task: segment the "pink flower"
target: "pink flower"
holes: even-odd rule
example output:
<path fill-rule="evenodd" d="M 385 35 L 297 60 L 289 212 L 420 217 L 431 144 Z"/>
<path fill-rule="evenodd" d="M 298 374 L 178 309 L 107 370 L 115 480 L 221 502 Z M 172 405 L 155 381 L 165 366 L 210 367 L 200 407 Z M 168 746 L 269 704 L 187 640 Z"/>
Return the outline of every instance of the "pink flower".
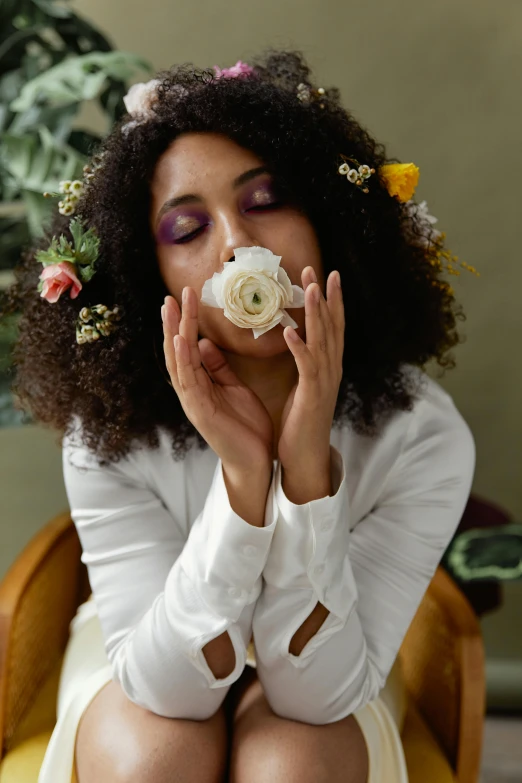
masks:
<path fill-rule="evenodd" d="M 253 68 L 247 64 L 239 60 L 235 65 L 229 68 L 221 69 L 217 66 L 214 66 L 215 74 L 216 78 L 227 77 L 233 78 L 242 75 L 248 75 L 254 72 Z"/>
<path fill-rule="evenodd" d="M 43 282 L 42 290 L 40 296 L 51 303 L 55 303 L 66 290 L 70 289 L 70 298 L 75 299 L 82 288 L 82 284 L 78 279 L 76 275 L 76 268 L 74 264 L 70 262 L 62 262 L 46 266 L 41 273 L 40 278 Z"/>

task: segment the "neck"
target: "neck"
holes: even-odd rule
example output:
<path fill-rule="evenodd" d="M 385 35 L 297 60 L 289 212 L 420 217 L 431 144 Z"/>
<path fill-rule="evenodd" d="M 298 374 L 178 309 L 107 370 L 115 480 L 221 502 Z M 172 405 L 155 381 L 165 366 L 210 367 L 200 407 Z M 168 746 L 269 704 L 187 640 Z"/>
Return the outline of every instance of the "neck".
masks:
<path fill-rule="evenodd" d="M 261 400 L 265 406 L 272 420 L 274 429 L 273 459 L 277 459 L 277 448 L 280 432 L 280 425 L 282 413 L 290 392 L 298 380 L 298 372 L 294 357 L 289 351 L 267 358 L 246 357 L 222 350 L 232 369 L 241 381 L 247 385 Z"/>

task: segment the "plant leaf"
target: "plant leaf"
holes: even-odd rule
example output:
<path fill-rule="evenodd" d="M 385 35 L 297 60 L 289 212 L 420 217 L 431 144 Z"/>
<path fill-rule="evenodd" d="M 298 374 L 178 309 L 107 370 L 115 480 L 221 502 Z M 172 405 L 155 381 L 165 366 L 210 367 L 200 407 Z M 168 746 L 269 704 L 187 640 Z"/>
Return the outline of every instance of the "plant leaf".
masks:
<path fill-rule="evenodd" d="M 136 70 L 150 70 L 150 65 L 142 58 L 130 52 L 114 51 L 112 52 L 94 52 L 84 55 L 68 57 L 55 66 L 42 73 L 24 85 L 20 94 L 9 106 L 12 111 L 25 111 L 33 104 L 44 100 L 54 106 L 62 106 L 95 98 L 102 89 L 107 78 L 125 80 L 133 78 Z"/>

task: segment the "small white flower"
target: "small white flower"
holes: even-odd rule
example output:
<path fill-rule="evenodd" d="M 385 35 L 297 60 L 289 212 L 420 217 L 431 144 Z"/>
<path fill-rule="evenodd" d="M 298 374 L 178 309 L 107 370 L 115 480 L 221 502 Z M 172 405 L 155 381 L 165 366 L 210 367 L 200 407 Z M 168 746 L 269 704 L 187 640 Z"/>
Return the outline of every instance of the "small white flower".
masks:
<path fill-rule="evenodd" d="M 143 113 L 149 113 L 152 101 L 156 95 L 156 87 L 161 82 L 155 78 L 145 83 L 140 83 L 134 84 L 123 98 L 124 104 L 128 113 L 132 114 Z"/>
<path fill-rule="evenodd" d="M 359 177 L 359 172 L 355 169 L 350 169 L 347 175 L 347 179 L 352 183 L 355 183 Z"/>
<path fill-rule="evenodd" d="M 74 180 L 76 181 L 71 182 L 70 189 L 70 193 L 75 195 L 79 195 L 81 192 L 83 188 L 83 182 L 79 180 Z"/>
<path fill-rule="evenodd" d="M 63 208 L 59 208 L 59 211 L 61 214 L 66 216 L 74 214 L 74 207 L 73 205 L 68 203 L 63 206 Z"/>
<path fill-rule="evenodd" d="M 345 175 L 347 175 L 349 171 L 349 167 L 348 164 L 344 163 L 339 167 L 339 169 L 338 170 L 340 174 Z"/>
<path fill-rule="evenodd" d="M 85 322 L 89 321 L 91 317 L 90 309 L 85 307 L 83 308 L 82 308 L 79 314 L 81 320 Z"/>
<path fill-rule="evenodd" d="M 278 324 L 284 327 L 289 325 L 297 328 L 297 324 L 288 314 L 284 308 L 304 307 L 304 290 L 296 285 L 292 285 L 286 272 L 280 265 L 281 256 L 274 255 L 269 249 L 257 246 L 234 248 L 235 262 L 225 262 L 223 272 L 215 274 L 203 284 L 201 302 L 209 306 L 223 309 L 225 317 L 240 328 L 252 328 L 255 339 Z"/>
<path fill-rule="evenodd" d="M 421 234 L 414 232 L 410 225 L 406 222 L 406 236 L 411 242 L 428 248 L 431 242 L 437 241 L 442 236 L 441 232 L 431 227 L 439 220 L 437 218 L 429 214 L 426 199 L 417 205 L 412 199 L 404 204 L 408 215 L 415 224 L 417 228 L 421 230 Z"/>
<path fill-rule="evenodd" d="M 358 170 L 361 176 L 366 179 L 371 176 L 371 171 L 369 166 L 365 164 L 360 166 Z"/>
<path fill-rule="evenodd" d="M 65 180 L 67 181 L 61 181 L 60 184 L 59 189 L 61 193 L 69 193 L 72 182 L 69 180 Z"/>

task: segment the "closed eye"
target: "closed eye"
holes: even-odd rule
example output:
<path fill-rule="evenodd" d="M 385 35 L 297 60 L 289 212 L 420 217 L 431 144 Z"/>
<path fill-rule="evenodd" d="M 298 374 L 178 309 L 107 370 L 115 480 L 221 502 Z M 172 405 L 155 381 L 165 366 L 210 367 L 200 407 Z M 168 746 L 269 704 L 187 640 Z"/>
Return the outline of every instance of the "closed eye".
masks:
<path fill-rule="evenodd" d="M 201 226 L 201 227 L 177 240 L 174 241 L 174 244 L 179 244 L 188 242 L 195 238 L 206 226 Z"/>
<path fill-rule="evenodd" d="M 180 244 L 188 242 L 195 238 L 201 231 L 208 226 L 204 225 L 192 232 L 175 241 L 174 244 Z M 254 211 L 264 211 L 275 208 L 280 206 L 282 202 L 274 202 L 264 205 L 258 205 L 251 207 L 246 210 L 247 212 Z"/>
<path fill-rule="evenodd" d="M 274 202 L 269 204 L 263 205 L 257 205 L 246 210 L 247 211 L 261 211 L 280 206 L 280 202 Z"/>

